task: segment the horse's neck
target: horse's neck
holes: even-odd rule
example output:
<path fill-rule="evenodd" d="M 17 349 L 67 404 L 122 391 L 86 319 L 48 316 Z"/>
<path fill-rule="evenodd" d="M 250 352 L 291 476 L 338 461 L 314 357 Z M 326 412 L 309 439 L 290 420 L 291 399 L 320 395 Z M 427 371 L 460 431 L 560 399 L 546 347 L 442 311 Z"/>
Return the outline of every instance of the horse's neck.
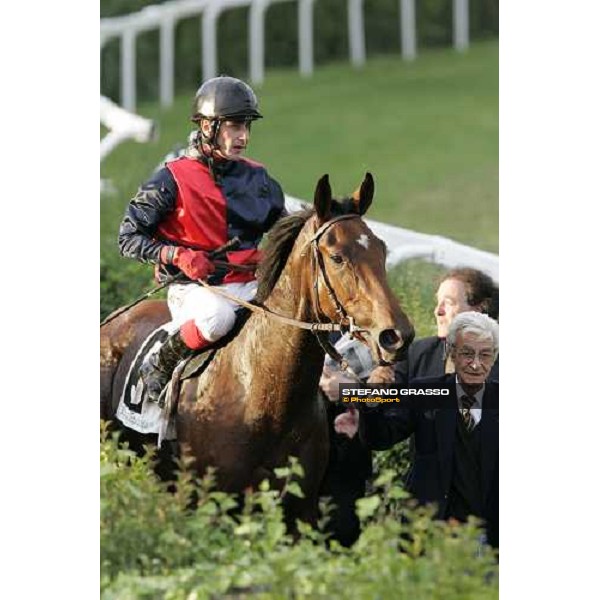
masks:
<path fill-rule="evenodd" d="M 246 338 L 242 344 L 247 364 L 258 365 L 258 369 L 253 369 L 253 380 L 250 384 L 254 389 L 273 384 L 275 389 L 269 395 L 270 410 L 274 412 L 287 412 L 290 407 L 285 405 L 294 400 L 296 395 L 303 395 L 302 403 L 307 402 L 306 394 L 312 390 L 316 392 L 322 368 L 324 353 L 313 333 L 306 329 L 287 325 L 267 315 L 253 315 L 243 331 Z M 310 270 L 304 261 L 311 258 L 304 256 L 297 249 L 292 253 L 275 286 L 264 303 L 269 310 L 289 318 L 304 321 L 315 321 L 310 298 Z M 262 373 L 263 377 L 255 377 L 257 372 Z"/>

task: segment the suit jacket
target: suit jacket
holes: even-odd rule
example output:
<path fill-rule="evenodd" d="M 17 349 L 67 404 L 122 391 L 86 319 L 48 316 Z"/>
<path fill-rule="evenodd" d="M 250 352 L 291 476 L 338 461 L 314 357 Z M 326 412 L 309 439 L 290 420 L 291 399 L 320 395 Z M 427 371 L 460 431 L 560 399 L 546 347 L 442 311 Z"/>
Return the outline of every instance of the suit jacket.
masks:
<path fill-rule="evenodd" d="M 412 382 L 415 378 L 441 376 L 445 374 L 445 339 L 434 336 L 420 339 L 412 343 L 408 350 L 408 358 L 397 363 L 395 367 L 395 380 L 405 384 Z M 488 380 L 499 380 L 499 359 L 497 359 L 491 370 Z"/>
<path fill-rule="evenodd" d="M 323 392 L 319 391 L 323 398 L 327 413 L 329 434 L 329 458 L 326 473 L 324 477 L 323 485 L 334 480 L 344 486 L 354 489 L 364 489 L 366 481 L 372 476 L 372 454 L 370 449 L 364 445 L 357 435 L 351 439 L 335 431 L 334 424 L 335 418 L 347 410 L 347 405 L 340 402 L 336 403 L 330 401 L 324 396 Z"/>
<path fill-rule="evenodd" d="M 439 518 L 445 515 L 451 483 L 458 408 L 454 373 L 441 376 L 417 379 L 412 383 L 450 385 L 450 395 L 441 397 L 440 408 L 429 410 L 404 408 L 400 406 L 382 405 L 372 409 L 360 405 L 359 435 L 366 445 L 375 450 L 387 449 L 414 434 L 415 453 L 407 481 L 407 490 L 421 503 L 437 503 Z M 481 430 L 481 466 L 483 511 L 487 526 L 488 539 L 491 545 L 498 547 L 498 462 L 499 428 L 498 381 L 487 381 L 484 394 L 482 418 L 478 426 Z"/>

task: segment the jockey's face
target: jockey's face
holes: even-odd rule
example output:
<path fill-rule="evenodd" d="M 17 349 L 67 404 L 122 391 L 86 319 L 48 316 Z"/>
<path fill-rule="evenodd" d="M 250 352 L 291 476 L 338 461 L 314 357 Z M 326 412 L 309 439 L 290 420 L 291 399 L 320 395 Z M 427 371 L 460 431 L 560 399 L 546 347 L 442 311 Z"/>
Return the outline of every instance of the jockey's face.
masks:
<path fill-rule="evenodd" d="M 249 142 L 251 121 L 240 121 L 226 120 L 221 123 L 217 137 L 215 148 L 215 155 L 223 159 L 235 161 L 240 159 L 245 151 Z M 210 132 L 210 125 L 208 121 L 204 121 L 202 127 L 207 127 Z"/>

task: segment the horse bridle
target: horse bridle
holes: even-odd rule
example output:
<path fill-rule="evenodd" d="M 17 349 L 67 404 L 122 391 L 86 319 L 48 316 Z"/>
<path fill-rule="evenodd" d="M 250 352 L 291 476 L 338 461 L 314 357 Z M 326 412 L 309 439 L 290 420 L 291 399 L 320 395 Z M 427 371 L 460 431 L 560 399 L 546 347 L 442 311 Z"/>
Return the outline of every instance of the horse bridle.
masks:
<path fill-rule="evenodd" d="M 322 279 L 328 296 L 334 307 L 340 323 L 334 324 L 335 328 L 343 333 L 349 333 L 351 337 L 356 337 L 366 344 L 366 339 L 360 334 L 366 330 L 356 326 L 353 317 L 349 316 L 343 305 L 339 300 L 331 284 L 324 264 L 323 253 L 319 250 L 318 243 L 323 234 L 340 221 L 349 219 L 360 218 L 359 214 L 349 214 L 336 217 L 325 222 L 319 227 L 308 242 L 311 248 L 311 271 L 314 275 L 312 288 L 313 298 L 313 304 L 317 321 L 322 324 L 320 316 L 324 314 L 319 299 L 319 275 Z M 346 358 L 342 357 L 329 340 L 329 337 L 320 332 L 314 332 L 314 334 L 324 351 L 345 370 L 348 366 Z"/>
<path fill-rule="evenodd" d="M 318 249 L 318 243 L 323 234 L 340 221 L 349 219 L 360 218 L 360 215 L 354 214 L 349 214 L 336 217 L 326 222 L 320 226 L 307 243 L 311 245 L 311 271 L 314 275 L 312 288 L 313 292 L 313 304 L 315 308 L 317 321 L 322 322 L 320 317 L 324 314 L 321 307 L 318 290 L 319 280 L 320 275 L 322 279 L 328 296 L 335 308 L 335 311 L 339 318 L 340 331 L 351 333 L 351 335 L 362 330 L 355 325 L 353 317 L 348 316 L 347 312 L 337 297 L 333 288 L 329 280 L 325 266 L 322 252 Z"/>

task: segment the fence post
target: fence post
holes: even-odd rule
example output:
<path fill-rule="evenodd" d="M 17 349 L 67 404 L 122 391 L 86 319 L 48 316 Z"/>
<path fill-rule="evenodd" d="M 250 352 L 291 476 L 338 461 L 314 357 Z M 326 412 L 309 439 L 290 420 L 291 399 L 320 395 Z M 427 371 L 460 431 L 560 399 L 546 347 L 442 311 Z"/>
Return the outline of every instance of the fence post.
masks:
<path fill-rule="evenodd" d="M 212 3 L 207 6 L 206 11 L 202 20 L 202 50 L 203 72 L 203 82 L 216 76 L 217 64 L 216 23 L 219 11 L 216 4 Z"/>
<path fill-rule="evenodd" d="M 299 69 L 302 76 L 310 76 L 313 72 L 313 6 L 314 0 L 298 0 L 299 20 Z"/>
<path fill-rule="evenodd" d="M 366 57 L 363 6 L 363 0 L 348 0 L 347 10 L 348 14 L 348 30 L 349 38 L 350 60 L 354 67 L 359 67 L 364 65 Z"/>
<path fill-rule="evenodd" d="M 135 51 L 136 37 L 136 30 L 132 27 L 126 27 L 121 37 L 122 50 L 121 59 L 121 105 L 128 111 L 135 112 L 136 98 L 136 55 Z"/>
<path fill-rule="evenodd" d="M 250 47 L 249 56 L 249 71 L 251 83 L 262 83 L 264 79 L 264 56 L 265 52 L 264 47 L 264 40 L 265 20 L 266 4 L 264 0 L 255 0 L 250 4 L 249 15 L 249 43 Z"/>
<path fill-rule="evenodd" d="M 401 51 L 403 59 L 408 61 L 416 59 L 416 29 L 415 6 L 414 0 L 400 0 L 401 42 Z"/>
<path fill-rule="evenodd" d="M 160 104 L 164 107 L 169 107 L 173 104 L 174 96 L 174 75 L 175 45 L 174 38 L 175 20 L 172 15 L 166 15 L 160 24 Z"/>
<path fill-rule="evenodd" d="M 453 0 L 453 30 L 454 46 L 457 51 L 465 51 L 469 45 L 469 7 L 468 0 Z"/>

